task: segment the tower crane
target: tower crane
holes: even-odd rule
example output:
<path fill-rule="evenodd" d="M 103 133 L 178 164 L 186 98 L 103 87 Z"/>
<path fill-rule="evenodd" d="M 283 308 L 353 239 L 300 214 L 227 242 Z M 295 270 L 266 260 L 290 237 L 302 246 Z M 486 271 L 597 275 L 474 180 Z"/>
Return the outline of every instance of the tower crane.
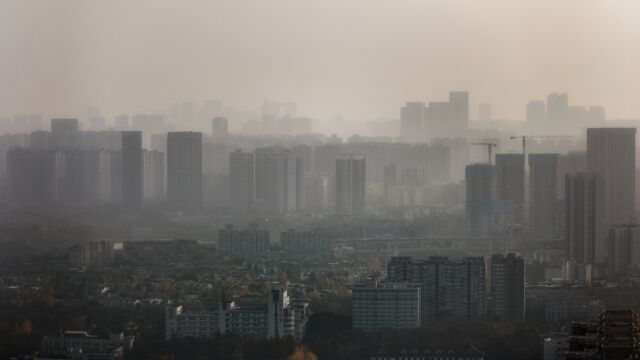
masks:
<path fill-rule="evenodd" d="M 492 150 L 494 147 L 498 147 L 496 143 L 486 142 L 476 142 L 474 143 L 470 143 L 473 145 L 477 145 L 486 146 L 488 151 L 488 157 L 489 165 L 492 165 Z"/>
<path fill-rule="evenodd" d="M 510 139 L 521 139 L 522 141 L 523 168 L 523 172 L 526 166 L 526 143 L 527 139 L 537 139 L 558 138 L 566 138 L 571 136 L 563 135 L 537 135 L 539 136 L 533 135 L 522 135 L 518 136 L 511 136 Z"/>

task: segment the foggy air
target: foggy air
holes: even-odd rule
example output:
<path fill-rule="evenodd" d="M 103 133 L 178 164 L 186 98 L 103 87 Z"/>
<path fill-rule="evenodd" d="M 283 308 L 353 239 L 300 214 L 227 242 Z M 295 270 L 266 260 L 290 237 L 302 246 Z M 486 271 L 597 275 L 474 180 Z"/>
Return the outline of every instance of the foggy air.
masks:
<path fill-rule="evenodd" d="M 20 360 L 214 359 L 237 360 L 545 359 L 640 359 L 640 247 L 637 128 L 640 123 L 640 4 L 635 1 L 379 0 L 187 0 L 88 1 L 0 0 L 0 358 Z"/>

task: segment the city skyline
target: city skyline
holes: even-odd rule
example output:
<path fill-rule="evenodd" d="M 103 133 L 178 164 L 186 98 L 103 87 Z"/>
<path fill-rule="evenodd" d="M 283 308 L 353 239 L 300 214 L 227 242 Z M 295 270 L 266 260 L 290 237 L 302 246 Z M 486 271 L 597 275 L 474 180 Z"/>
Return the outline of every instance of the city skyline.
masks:
<path fill-rule="evenodd" d="M 168 1 L 144 1 L 133 4 L 122 1 L 89 4 L 77 1 L 3 2 L 0 6 L 0 52 L 5 54 L 0 76 L 15 86 L 0 93 L 0 106 L 3 116 L 36 111 L 52 117 L 79 112 L 87 105 L 99 106 L 107 116 L 164 109 L 173 102 L 220 99 L 241 109 L 257 108 L 265 100 L 295 101 L 306 114 L 335 126 L 334 114 L 350 120 L 396 117 L 396 108 L 404 101 L 440 101 L 445 90 L 464 90 L 472 93 L 471 118 L 476 120 L 478 103 L 492 103 L 494 118 L 524 120 L 527 101 L 543 99 L 551 92 L 568 92 L 575 103 L 606 106 L 612 118 L 640 118 L 640 110 L 633 100 L 639 96 L 633 80 L 640 75 L 634 64 L 640 56 L 633 46 L 638 29 L 638 4 L 630 0 L 617 1 L 614 7 L 591 1 L 528 0 L 517 4 L 500 0 L 436 2 L 407 1 L 402 4 L 354 1 L 344 3 L 335 0 L 305 5 L 291 0 L 277 3 L 219 1 L 215 2 L 195 1 L 188 8 Z M 221 21 L 207 21 L 222 13 Z M 408 40 L 417 36 L 423 40 L 418 43 Z M 467 59 L 475 59 L 472 66 L 465 66 Z M 341 53 L 340 60 L 331 58 L 334 53 Z M 565 26 L 568 18 L 573 26 Z"/>

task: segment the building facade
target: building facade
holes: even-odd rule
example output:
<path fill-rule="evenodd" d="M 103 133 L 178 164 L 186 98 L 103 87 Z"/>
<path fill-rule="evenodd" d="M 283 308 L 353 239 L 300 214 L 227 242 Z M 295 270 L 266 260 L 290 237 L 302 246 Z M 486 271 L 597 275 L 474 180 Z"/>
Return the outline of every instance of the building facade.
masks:
<path fill-rule="evenodd" d="M 262 339 L 281 338 L 291 336 L 296 342 L 300 342 L 304 336 L 308 317 L 308 302 L 300 300 L 290 300 L 286 290 L 281 288 L 271 289 L 267 299 L 267 304 L 265 308 L 257 308 L 247 309 L 239 307 L 233 302 L 222 302 L 217 311 L 195 312 L 184 311 L 182 306 L 170 305 L 165 310 L 165 337 L 168 341 L 173 338 L 188 337 L 203 338 L 212 337 L 218 334 L 233 334 L 238 336 Z"/>
<path fill-rule="evenodd" d="M 392 328 L 399 329 L 416 328 L 420 326 L 420 287 L 418 284 L 398 283 L 378 283 L 374 281 L 355 285 L 352 292 L 353 302 L 353 329 L 371 330 Z"/>
<path fill-rule="evenodd" d="M 167 136 L 167 199 L 170 206 L 175 209 L 184 210 L 196 210 L 201 208 L 202 204 L 202 134 L 199 132 L 169 132 Z"/>
<path fill-rule="evenodd" d="M 366 182 L 366 168 L 364 155 L 339 155 L 336 159 L 336 213 L 341 214 L 361 214 L 365 212 Z"/>

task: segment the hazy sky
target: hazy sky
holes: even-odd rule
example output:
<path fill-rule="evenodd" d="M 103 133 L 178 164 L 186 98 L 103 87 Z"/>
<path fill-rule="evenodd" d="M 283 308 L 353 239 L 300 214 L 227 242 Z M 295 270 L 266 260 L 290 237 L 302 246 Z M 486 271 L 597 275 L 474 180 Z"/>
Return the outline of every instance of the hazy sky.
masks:
<path fill-rule="evenodd" d="M 349 117 L 398 116 L 400 104 L 408 100 L 445 100 L 449 89 L 471 91 L 472 116 L 479 102 L 492 102 L 495 117 L 522 119 L 526 102 L 554 91 L 568 91 L 571 105 L 606 105 L 609 117 L 640 117 L 640 2 L 636 0 L 473 0 L 466 1 L 392 0 L 231 0 L 227 1 L 165 0 L 0 0 L 0 115 L 37 111 L 63 114 L 88 104 L 98 104 L 107 115 L 164 107 L 174 101 L 216 99 L 244 108 L 258 108 L 264 99 L 298 101 L 300 113 L 325 118 L 337 113 Z"/>

